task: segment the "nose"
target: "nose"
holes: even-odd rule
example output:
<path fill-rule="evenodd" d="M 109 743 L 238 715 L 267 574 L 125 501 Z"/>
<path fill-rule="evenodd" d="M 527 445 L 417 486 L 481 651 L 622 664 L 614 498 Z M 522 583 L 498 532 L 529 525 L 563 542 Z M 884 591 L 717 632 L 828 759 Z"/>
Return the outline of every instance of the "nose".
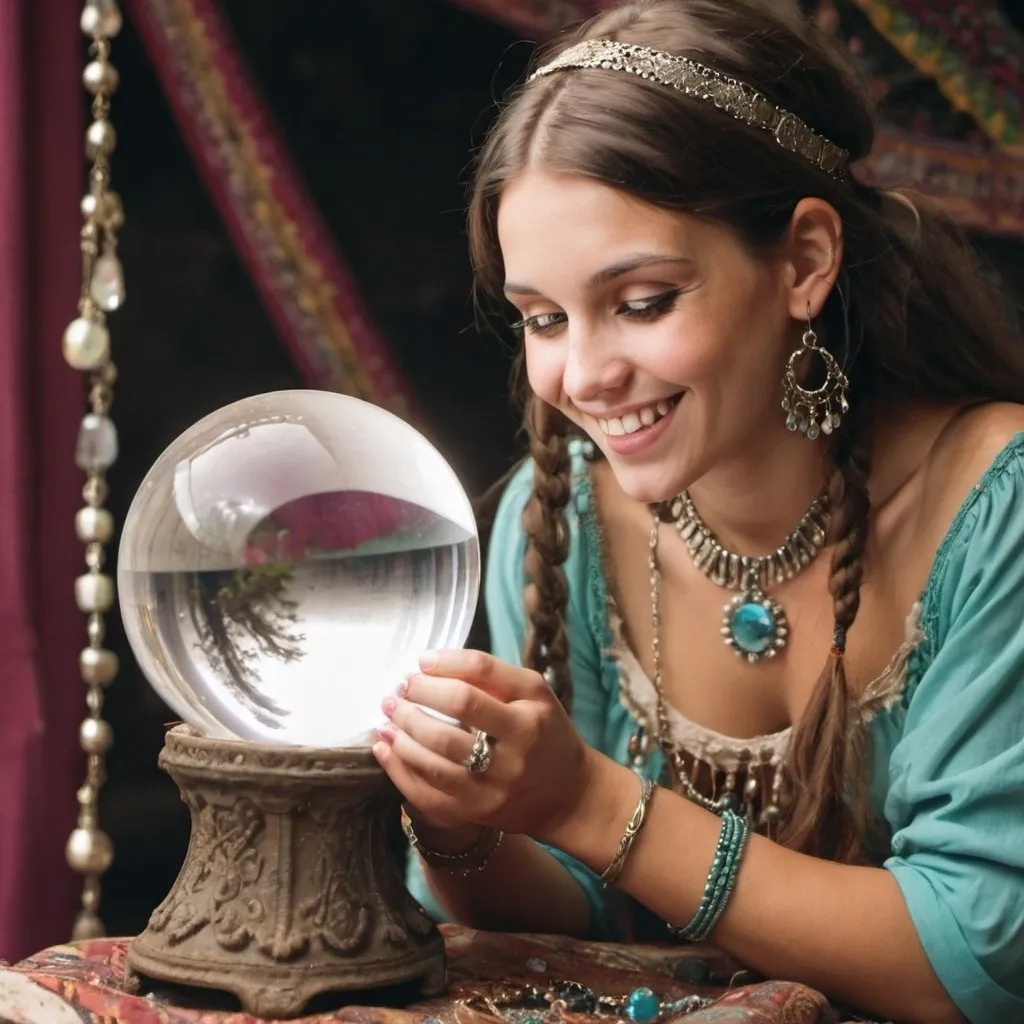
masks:
<path fill-rule="evenodd" d="M 592 326 L 584 328 L 570 326 L 566 362 L 563 375 L 563 389 L 568 398 L 574 402 L 582 404 L 591 401 L 607 392 L 621 388 L 627 382 L 630 372 L 630 364 L 613 339 L 610 332 Z"/>

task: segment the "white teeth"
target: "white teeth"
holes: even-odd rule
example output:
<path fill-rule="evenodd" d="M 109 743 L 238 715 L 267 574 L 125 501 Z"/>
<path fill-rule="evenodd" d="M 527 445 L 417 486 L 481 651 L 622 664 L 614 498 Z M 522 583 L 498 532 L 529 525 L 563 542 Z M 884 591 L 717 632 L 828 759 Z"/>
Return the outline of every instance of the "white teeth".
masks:
<path fill-rule="evenodd" d="M 601 419 L 597 420 L 604 433 L 610 436 L 621 436 L 631 434 L 643 428 L 652 426 L 661 418 L 669 413 L 676 403 L 677 399 L 661 400 L 655 404 L 627 414 L 620 418 Z"/>

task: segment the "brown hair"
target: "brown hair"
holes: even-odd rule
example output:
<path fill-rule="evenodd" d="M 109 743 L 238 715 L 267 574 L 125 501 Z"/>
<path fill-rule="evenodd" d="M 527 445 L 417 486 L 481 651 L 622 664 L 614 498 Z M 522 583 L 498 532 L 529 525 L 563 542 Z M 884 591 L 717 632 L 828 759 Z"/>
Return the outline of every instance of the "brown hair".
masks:
<path fill-rule="evenodd" d="M 587 176 L 662 208 L 702 216 L 730 226 L 752 250 L 766 252 L 779 243 L 801 198 L 817 195 L 832 204 L 844 222 L 844 268 L 821 314 L 822 338 L 849 376 L 851 413 L 830 440 L 829 455 L 843 486 L 832 530 L 833 549 L 830 582 L 838 640 L 793 736 L 787 775 L 793 789 L 779 839 L 794 849 L 842 860 L 857 859 L 867 822 L 865 739 L 846 679 L 841 648 L 857 614 L 868 526 L 872 423 L 876 411 L 908 403 L 966 405 L 995 400 L 1024 401 L 1024 356 L 993 285 L 983 278 L 966 242 L 949 222 L 922 204 L 848 180 L 836 180 L 778 145 L 770 134 L 739 123 L 712 105 L 618 71 L 589 70 L 557 74 L 522 85 L 502 112 L 480 153 L 469 213 L 470 248 L 480 292 L 500 295 L 504 269 L 495 229 L 502 187 L 534 159 L 553 169 Z M 594 18 L 545 51 L 543 60 L 584 38 L 608 38 L 694 56 L 756 87 L 859 160 L 871 150 L 874 128 L 864 89 L 838 46 L 784 5 L 725 0 L 635 0 Z M 535 463 L 533 493 L 522 519 L 528 536 L 526 606 L 530 626 L 523 661 L 547 674 L 566 703 L 570 696 L 565 618 L 567 587 L 562 567 L 569 547 L 564 511 L 569 495 L 568 425 L 560 414 L 531 398 L 525 422 Z"/>

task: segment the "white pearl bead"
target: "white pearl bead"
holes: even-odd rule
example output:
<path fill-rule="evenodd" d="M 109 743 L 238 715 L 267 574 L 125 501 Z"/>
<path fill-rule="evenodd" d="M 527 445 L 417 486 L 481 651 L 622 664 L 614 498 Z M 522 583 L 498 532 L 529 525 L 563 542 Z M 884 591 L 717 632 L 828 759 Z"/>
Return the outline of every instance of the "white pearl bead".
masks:
<path fill-rule="evenodd" d="M 108 611 L 114 602 L 115 592 L 114 582 L 111 577 L 98 573 L 88 573 L 76 578 L 74 587 L 75 599 L 79 609 L 82 613 L 103 612 Z"/>
<path fill-rule="evenodd" d="M 95 369 L 103 365 L 108 360 L 110 349 L 110 336 L 108 330 L 102 325 L 81 317 L 75 319 L 64 332 L 62 349 L 64 357 L 68 364 L 77 370 L 86 371 Z"/>
<path fill-rule="evenodd" d="M 90 648 L 82 649 L 79 658 L 80 671 L 83 681 L 87 684 L 93 686 L 106 686 L 116 677 L 119 667 L 119 659 L 114 652 L 101 648 Z"/>
<path fill-rule="evenodd" d="M 116 149 L 117 139 L 116 130 L 111 122 L 101 119 L 91 123 L 86 132 L 86 151 L 88 156 L 93 159 L 100 155 L 108 156 Z"/>
<path fill-rule="evenodd" d="M 107 834 L 97 829 L 76 828 L 71 834 L 67 842 L 65 851 L 67 864 L 74 870 L 82 874 L 93 875 L 101 874 L 107 870 L 113 862 L 114 851 L 112 842 Z"/>
<path fill-rule="evenodd" d="M 113 538 L 115 527 L 114 518 L 108 510 L 102 508 L 84 507 L 77 512 L 75 519 L 75 528 L 78 539 L 84 543 L 97 543 L 106 544 Z"/>
<path fill-rule="evenodd" d="M 116 37 L 121 30 L 123 21 L 121 13 L 115 0 L 90 0 L 83 9 L 80 21 L 80 26 L 83 33 L 88 36 L 104 36 L 110 38 Z"/>
<path fill-rule="evenodd" d="M 80 725 L 79 738 L 80 746 L 86 754 L 95 755 L 104 754 L 111 746 L 113 742 L 113 730 L 109 723 L 102 719 L 92 718 L 85 718 Z"/>

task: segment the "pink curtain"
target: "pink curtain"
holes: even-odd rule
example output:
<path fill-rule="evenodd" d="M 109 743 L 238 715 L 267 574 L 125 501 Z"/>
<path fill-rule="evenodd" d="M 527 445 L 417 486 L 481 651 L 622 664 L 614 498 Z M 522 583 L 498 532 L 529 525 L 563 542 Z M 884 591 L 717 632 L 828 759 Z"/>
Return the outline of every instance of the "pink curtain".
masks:
<path fill-rule="evenodd" d="M 64 326 L 73 317 L 78 285 L 78 202 L 84 179 L 81 67 L 84 41 L 78 29 L 79 0 L 0 0 L 0 204 L 0 958 L 15 960 L 42 946 L 67 939 L 74 913 L 77 881 L 63 863 L 63 845 L 74 823 L 76 783 L 84 767 L 75 736 L 84 705 L 84 688 L 77 675 L 77 652 L 84 636 L 84 623 L 72 598 L 72 585 L 83 556 L 72 527 L 82 481 L 74 465 L 74 438 L 85 406 L 81 379 L 61 360 L 60 339 Z"/>

